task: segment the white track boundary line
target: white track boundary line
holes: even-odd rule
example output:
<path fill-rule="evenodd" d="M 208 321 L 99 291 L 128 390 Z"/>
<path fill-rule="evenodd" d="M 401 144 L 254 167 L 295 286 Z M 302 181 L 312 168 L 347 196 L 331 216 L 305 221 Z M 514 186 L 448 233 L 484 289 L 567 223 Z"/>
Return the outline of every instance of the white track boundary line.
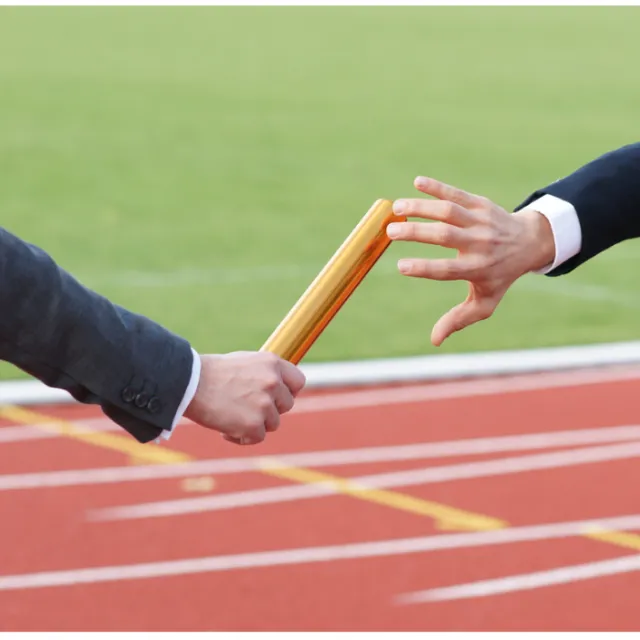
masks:
<path fill-rule="evenodd" d="M 501 378 L 474 379 L 461 381 L 370 389 L 330 394 L 320 394 L 299 400 L 290 415 L 392 405 L 492 395 L 498 395 L 572 387 L 577 387 L 635 380 L 640 380 L 640 367 L 627 368 L 584 370 L 542 373 Z"/>
<path fill-rule="evenodd" d="M 640 425 L 622 426 L 480 438 L 376 447 L 304 452 L 278 455 L 278 464 L 294 467 L 317 468 L 369 463 L 433 459 L 455 456 L 478 455 L 581 445 L 636 441 L 640 439 Z M 178 478 L 212 474 L 219 475 L 251 472 L 262 468 L 265 463 L 262 457 L 246 457 L 199 460 L 183 464 L 161 465 L 150 465 L 63 470 L 0 475 L 0 491 L 94 485 Z"/>
<path fill-rule="evenodd" d="M 286 566 L 343 560 L 405 555 L 442 550 L 479 547 L 570 537 L 606 530 L 632 530 L 640 528 L 640 514 L 615 517 L 520 527 L 480 532 L 459 533 L 348 544 L 223 555 L 127 565 L 98 567 L 0 576 L 0 591 L 61 587 L 82 584 L 92 584 L 126 580 L 144 579 L 248 569 Z"/>
<path fill-rule="evenodd" d="M 640 441 L 621 444 L 565 450 L 557 452 L 519 456 L 490 460 L 368 475 L 349 478 L 351 482 L 367 488 L 395 488 L 522 473 L 532 471 L 567 467 L 640 457 Z M 315 484 L 286 486 L 242 491 L 195 498 L 187 498 L 109 507 L 88 512 L 87 518 L 91 520 L 131 520 L 174 516 L 223 510 L 268 504 L 275 504 L 328 496 L 340 492 L 331 480 Z M 282 467 L 281 463 L 275 460 L 273 466 Z"/>
<path fill-rule="evenodd" d="M 301 397 L 292 411 L 284 417 L 287 421 L 294 415 L 392 405 L 427 402 L 459 398 L 495 395 L 620 382 L 640 379 L 640 367 L 617 367 L 610 369 L 578 370 L 542 373 L 501 378 L 474 379 L 434 384 L 424 384 L 329 393 Z M 0 444 L 59 437 L 60 434 L 37 429 L 38 424 L 0 427 Z M 123 431 L 119 426 L 106 418 L 74 421 L 77 426 L 96 431 Z M 180 423 L 181 427 L 192 423 L 185 419 Z"/>
<path fill-rule="evenodd" d="M 414 604 L 427 602 L 456 600 L 491 596 L 541 588 L 555 585 L 566 584 L 604 576 L 608 576 L 632 572 L 640 570 L 640 553 L 608 560 L 581 564 L 556 568 L 548 570 L 493 579 L 405 594 L 397 598 L 397 604 Z"/>
<path fill-rule="evenodd" d="M 307 389 L 314 389 L 449 380 L 462 378 L 521 374 L 624 365 L 640 365 L 640 341 L 526 350 L 419 356 L 403 358 L 375 359 L 345 362 L 310 363 L 300 366 L 307 377 Z M 0 404 L 40 404 L 75 403 L 74 399 L 65 391 L 48 387 L 40 382 L 32 380 L 0 381 Z"/>

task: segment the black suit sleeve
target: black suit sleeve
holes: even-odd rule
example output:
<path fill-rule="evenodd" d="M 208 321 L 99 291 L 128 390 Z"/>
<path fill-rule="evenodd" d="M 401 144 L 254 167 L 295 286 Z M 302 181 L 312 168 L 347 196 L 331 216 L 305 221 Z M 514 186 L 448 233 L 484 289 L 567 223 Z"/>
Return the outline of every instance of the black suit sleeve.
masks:
<path fill-rule="evenodd" d="M 193 354 L 189 343 L 148 319 L 125 310 L 83 286 L 55 263 L 48 254 L 0 228 L 0 358 L 13 364 L 50 386 L 66 390 L 79 402 L 100 405 L 104 413 L 141 442 L 153 440 L 165 429 L 170 428 L 191 376 Z"/>
<path fill-rule="evenodd" d="M 590 162 L 568 176 L 534 192 L 516 210 L 521 209 L 547 193 L 571 203 L 576 210 L 582 231 L 582 247 L 578 254 L 548 274 L 554 276 L 568 273 L 603 251 L 625 240 L 640 236 L 640 143 L 635 143 L 607 153 Z"/>

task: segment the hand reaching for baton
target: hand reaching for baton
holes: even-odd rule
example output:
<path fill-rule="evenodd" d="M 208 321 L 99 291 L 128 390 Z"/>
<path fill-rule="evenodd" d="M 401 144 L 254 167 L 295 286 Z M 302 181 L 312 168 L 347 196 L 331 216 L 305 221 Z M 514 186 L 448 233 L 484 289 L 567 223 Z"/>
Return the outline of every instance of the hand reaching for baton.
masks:
<path fill-rule="evenodd" d="M 399 260 L 398 271 L 407 276 L 441 281 L 466 280 L 469 284 L 468 298 L 442 316 L 434 326 L 431 337 L 432 343 L 438 346 L 453 333 L 491 316 L 511 285 L 524 274 L 543 268 L 553 261 L 555 253 L 553 233 L 547 219 L 537 211 L 525 210 L 512 214 L 485 197 L 471 194 L 433 179 L 419 176 L 413 184 L 420 191 L 437 199 L 404 199 L 395 201 L 393 208 L 397 215 L 420 218 L 434 222 L 403 222 L 387 226 L 388 235 L 392 240 L 415 242 L 457 249 L 458 257 L 443 259 L 426 259 L 410 258 Z"/>

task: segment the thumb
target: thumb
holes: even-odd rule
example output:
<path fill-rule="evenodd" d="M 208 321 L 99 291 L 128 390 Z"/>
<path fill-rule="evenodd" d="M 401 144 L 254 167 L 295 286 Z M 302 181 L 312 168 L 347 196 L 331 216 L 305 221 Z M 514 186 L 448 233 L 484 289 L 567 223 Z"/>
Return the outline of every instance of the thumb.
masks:
<path fill-rule="evenodd" d="M 487 298 L 479 299 L 470 297 L 462 303 L 454 307 L 438 320 L 433 329 L 431 337 L 432 345 L 439 346 L 452 334 L 482 320 L 489 318 L 492 314 L 496 307 L 496 303 Z"/>

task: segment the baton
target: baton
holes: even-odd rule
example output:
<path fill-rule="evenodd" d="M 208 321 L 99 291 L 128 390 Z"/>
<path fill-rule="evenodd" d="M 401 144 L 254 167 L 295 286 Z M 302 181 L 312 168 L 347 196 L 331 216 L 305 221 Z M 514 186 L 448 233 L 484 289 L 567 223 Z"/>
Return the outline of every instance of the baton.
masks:
<path fill-rule="evenodd" d="M 285 317 L 260 350 L 269 351 L 290 362 L 297 365 L 391 243 L 386 233 L 386 228 L 389 223 L 406 221 L 406 216 L 398 216 L 393 213 L 391 201 L 379 199 L 375 202 Z"/>

